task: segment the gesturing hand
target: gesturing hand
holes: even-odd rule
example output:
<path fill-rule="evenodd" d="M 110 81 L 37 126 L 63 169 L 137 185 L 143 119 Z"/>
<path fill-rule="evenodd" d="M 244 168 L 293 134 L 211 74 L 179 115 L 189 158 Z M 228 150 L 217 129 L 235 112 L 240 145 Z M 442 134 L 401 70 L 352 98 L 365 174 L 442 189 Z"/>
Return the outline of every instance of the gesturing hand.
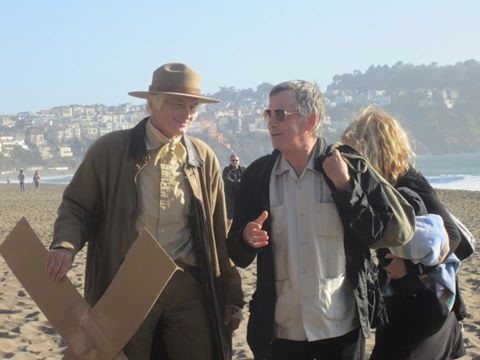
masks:
<path fill-rule="evenodd" d="M 264 221 L 268 218 L 268 211 L 263 211 L 256 220 L 249 222 L 245 227 L 243 231 L 243 237 L 249 246 L 256 248 L 260 248 L 268 245 L 269 236 L 267 232 L 262 229 Z"/>

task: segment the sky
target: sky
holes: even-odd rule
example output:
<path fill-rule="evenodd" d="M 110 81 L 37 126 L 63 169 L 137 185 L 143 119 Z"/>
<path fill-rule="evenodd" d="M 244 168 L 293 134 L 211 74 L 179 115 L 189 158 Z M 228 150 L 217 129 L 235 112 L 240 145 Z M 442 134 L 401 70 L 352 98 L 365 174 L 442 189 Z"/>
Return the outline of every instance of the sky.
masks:
<path fill-rule="evenodd" d="M 162 64 L 170 62 L 183 62 L 197 71 L 202 78 L 202 93 L 212 94 L 224 86 L 233 86 L 239 89 L 253 88 L 266 81 L 273 84 L 292 79 L 315 80 L 324 91 L 334 75 L 367 70 L 370 65 L 393 65 L 399 61 L 404 63 L 450 65 L 470 59 L 480 60 L 480 1 L 412 0 L 395 1 L 365 0 L 302 0 L 290 1 L 274 0 L 204 1 L 102 0 L 3 0 L 0 5 L 0 114 L 15 114 L 19 112 L 46 110 L 58 105 L 81 104 L 97 104 L 116 105 L 128 102 L 138 104 L 143 100 L 127 96 L 127 92 L 148 89 L 153 71 Z"/>

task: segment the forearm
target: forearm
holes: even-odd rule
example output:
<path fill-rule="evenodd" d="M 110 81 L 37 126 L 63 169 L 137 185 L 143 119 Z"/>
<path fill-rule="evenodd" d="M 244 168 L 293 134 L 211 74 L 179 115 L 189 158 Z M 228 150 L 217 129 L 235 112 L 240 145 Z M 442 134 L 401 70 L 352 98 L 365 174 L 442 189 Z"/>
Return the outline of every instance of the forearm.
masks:
<path fill-rule="evenodd" d="M 58 211 L 58 216 L 54 224 L 53 239 L 50 248 L 64 248 L 70 250 L 74 255 L 81 250 L 85 243 L 91 238 L 91 234 L 93 230 L 93 215 L 76 203 L 65 197 Z"/>
<path fill-rule="evenodd" d="M 248 267 L 253 261 L 257 253 L 256 249 L 248 245 L 243 236 L 243 228 L 245 227 L 234 229 L 235 219 L 228 237 L 227 243 L 229 256 L 238 267 L 244 268 Z"/>

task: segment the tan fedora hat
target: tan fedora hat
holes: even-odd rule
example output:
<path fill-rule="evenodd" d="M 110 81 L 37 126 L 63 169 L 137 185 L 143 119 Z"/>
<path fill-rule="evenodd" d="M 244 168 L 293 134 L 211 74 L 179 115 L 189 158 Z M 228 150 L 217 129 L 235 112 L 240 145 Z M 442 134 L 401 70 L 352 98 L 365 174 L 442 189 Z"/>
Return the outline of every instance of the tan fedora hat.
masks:
<path fill-rule="evenodd" d="M 152 81 L 148 91 L 136 91 L 127 93 L 132 96 L 146 99 L 150 94 L 167 94 L 198 99 L 200 103 L 217 103 L 221 100 L 206 97 L 201 95 L 200 88 L 200 77 L 192 68 L 180 63 L 171 63 L 163 65 L 154 71 Z"/>

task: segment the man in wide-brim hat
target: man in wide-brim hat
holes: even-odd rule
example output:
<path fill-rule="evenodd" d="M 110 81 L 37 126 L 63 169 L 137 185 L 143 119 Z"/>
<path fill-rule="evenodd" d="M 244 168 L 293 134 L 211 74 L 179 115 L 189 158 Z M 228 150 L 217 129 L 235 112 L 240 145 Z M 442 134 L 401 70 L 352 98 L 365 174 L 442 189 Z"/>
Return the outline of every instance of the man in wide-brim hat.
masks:
<path fill-rule="evenodd" d="M 157 349 L 152 344 L 156 329 L 155 340 L 160 338 L 169 357 L 173 359 L 227 359 L 231 358 L 230 339 L 232 331 L 238 327 L 243 301 L 240 276 L 228 257 L 225 240 L 227 232 L 224 192 L 218 160 L 212 150 L 200 140 L 187 136 L 186 131 L 196 115 L 199 103 L 215 103 L 219 100 L 201 95 L 200 79 L 196 72 L 184 64 L 170 62 L 155 70 L 149 90 L 133 92 L 129 95 L 146 99 L 150 115 L 130 130 L 113 132 L 100 138 L 91 146 L 71 182 L 65 190 L 54 229 L 53 242 L 49 253 L 48 270 L 52 279 L 61 280 L 71 267 L 74 255 L 89 241 L 86 268 L 85 296 L 93 307 L 108 287 L 128 250 L 142 229 L 147 228 L 156 238 L 168 254 L 185 271 L 177 271 L 167 285 L 144 322 L 124 349 L 129 359 L 150 359 L 152 350 L 157 355 Z"/>

